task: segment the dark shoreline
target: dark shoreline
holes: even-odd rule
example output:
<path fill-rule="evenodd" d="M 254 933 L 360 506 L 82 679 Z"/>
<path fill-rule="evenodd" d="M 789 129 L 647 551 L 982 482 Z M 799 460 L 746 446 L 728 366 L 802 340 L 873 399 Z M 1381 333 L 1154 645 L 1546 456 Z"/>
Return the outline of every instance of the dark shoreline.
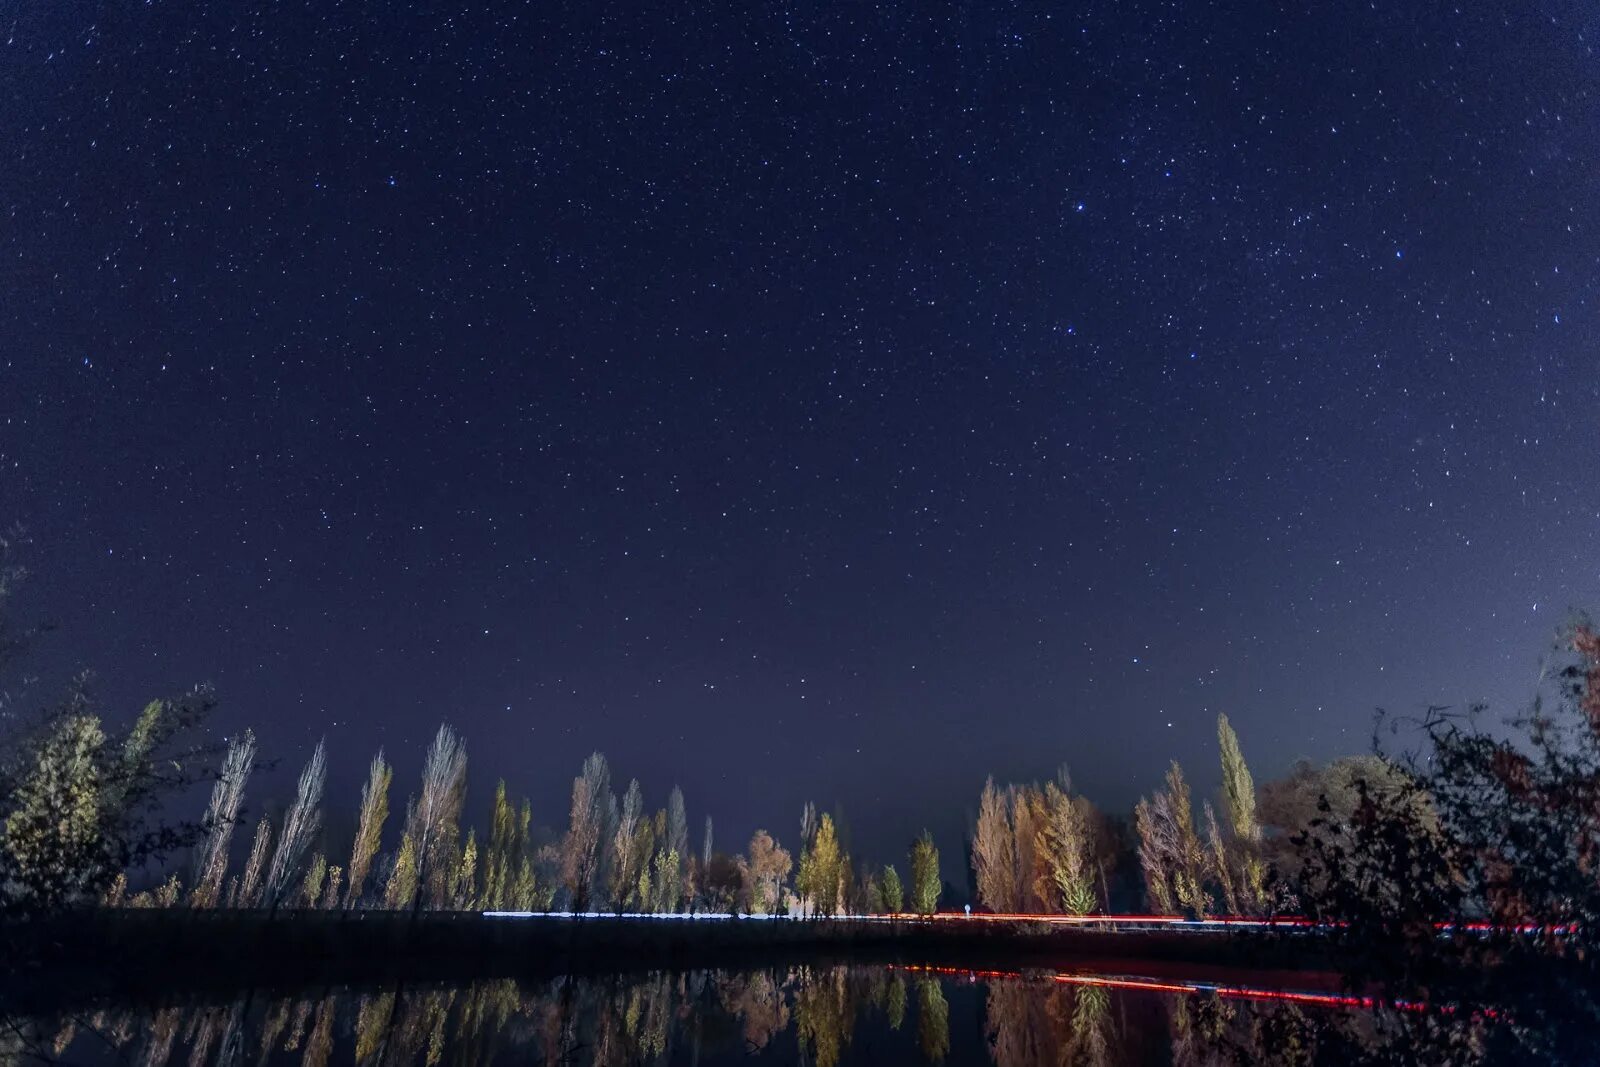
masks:
<path fill-rule="evenodd" d="M 399 981 L 432 983 L 503 978 L 539 979 L 680 970 L 847 964 L 951 967 L 971 970 L 1049 968 L 1152 975 L 1202 972 L 1218 981 L 1245 974 L 1309 988 L 1334 988 L 1325 946 L 1301 931 L 1109 931 L 1026 923 L 733 919 L 687 921 L 640 918 L 488 917 L 478 913 L 356 911 L 217 911 L 105 909 L 1 926 L 4 948 L 13 963 L 0 974 L 0 1001 L 27 1012 L 100 1001 L 138 1001 L 159 994 L 202 994 L 254 988 L 379 985 Z"/>

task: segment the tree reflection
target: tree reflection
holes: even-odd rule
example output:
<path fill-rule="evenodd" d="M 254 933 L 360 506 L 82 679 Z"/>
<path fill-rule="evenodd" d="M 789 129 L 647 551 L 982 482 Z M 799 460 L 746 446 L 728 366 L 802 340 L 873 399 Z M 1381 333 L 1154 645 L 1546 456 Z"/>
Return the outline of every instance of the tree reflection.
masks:
<path fill-rule="evenodd" d="M 1089 1067 L 1101 1067 L 1111 1062 L 1111 997 L 1108 990 L 1100 986 L 1080 986 L 1070 991 L 1071 1009 L 1067 1021 L 1072 1062 L 1081 1063 Z M 1057 994 L 1066 994 L 1069 990 L 1061 989 Z"/>
<path fill-rule="evenodd" d="M 795 998 L 795 1016 L 801 1050 L 811 1055 L 817 1067 L 837 1067 L 843 1047 L 848 1045 L 853 1031 L 854 1015 L 844 969 L 819 970 L 807 968 L 802 972 Z"/>
<path fill-rule="evenodd" d="M 302 1067 L 326 1067 L 333 1047 L 333 1025 L 336 1012 L 336 1000 L 331 994 L 323 998 L 316 1010 L 315 1022 L 305 1043 L 302 1059 Z"/>
<path fill-rule="evenodd" d="M 984 1038 L 995 1067 L 1107 1067 L 1156 1061 L 1196 1067 L 1230 1064 L 1454 1063 L 1483 1059 L 1482 1021 L 1411 1005 L 1405 1009 L 1339 1005 L 1326 997 L 1184 981 L 1055 973 L 832 966 L 737 972 L 655 973 L 522 984 L 502 979 L 459 986 L 404 985 L 378 989 L 321 989 L 285 998 L 246 993 L 229 999 L 164 1004 L 142 1011 L 105 1008 L 91 1014 L 21 1020 L 0 1045 L 0 1067 L 26 1062 L 85 1063 L 87 1049 L 115 1048 L 118 1060 L 144 1067 L 186 1062 L 192 1067 L 325 1067 L 340 1062 L 366 1067 L 478 1067 L 496 1062 L 597 1067 L 681 1063 L 711 1067 L 754 1055 L 827 1067 L 884 1061 L 946 1063 L 963 1044 L 952 1028 L 974 1027 L 967 1040 Z M 968 996 L 984 1007 L 982 1018 L 959 1007 Z"/>
<path fill-rule="evenodd" d="M 917 1022 L 918 1042 L 921 1053 L 930 1063 L 939 1064 L 945 1060 L 950 1050 L 949 1007 L 938 980 L 931 978 L 919 978 L 917 984 L 918 1018 Z"/>
<path fill-rule="evenodd" d="M 987 1037 L 993 1058 L 998 1067 L 1052 1067 L 1062 1061 L 1060 1022 L 1048 1009 L 1048 991 L 1039 985 L 1019 980 L 991 981 L 987 999 Z"/>
<path fill-rule="evenodd" d="M 743 1021 L 742 1034 L 746 1050 L 753 1053 L 765 1049 L 777 1035 L 787 1030 L 790 1022 L 788 999 L 779 979 L 768 971 L 748 974 L 722 976 L 717 983 L 719 999 L 722 1009 Z"/>

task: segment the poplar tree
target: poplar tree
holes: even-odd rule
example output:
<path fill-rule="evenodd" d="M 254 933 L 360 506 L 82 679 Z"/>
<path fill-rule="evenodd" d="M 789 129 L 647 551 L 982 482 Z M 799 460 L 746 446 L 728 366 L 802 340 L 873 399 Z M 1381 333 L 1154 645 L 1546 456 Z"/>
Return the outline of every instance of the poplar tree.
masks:
<path fill-rule="evenodd" d="M 398 910 L 412 907 L 417 899 L 419 888 L 419 879 L 416 846 L 410 834 L 404 833 L 384 892 L 384 902 L 387 909 Z"/>
<path fill-rule="evenodd" d="M 614 910 L 621 912 L 635 893 L 640 873 L 637 847 L 643 816 L 643 804 L 642 791 L 637 779 L 633 779 L 625 792 L 615 830 L 609 843 L 611 854 L 609 889 L 609 899 Z"/>
<path fill-rule="evenodd" d="M 1011 816 L 1011 799 L 1008 793 L 998 790 L 992 776 L 987 779 L 981 795 L 979 812 L 974 834 L 972 860 L 980 899 L 996 912 L 1011 913 L 1018 911 L 1020 903 L 1017 882 L 1017 856 Z"/>
<path fill-rule="evenodd" d="M 269 908 L 275 908 L 289 888 L 305 852 L 321 826 L 321 803 L 326 773 L 325 743 L 319 740 L 298 781 L 295 799 L 285 814 L 283 826 L 264 884 L 265 899 Z"/>
<path fill-rule="evenodd" d="M 469 831 L 467 839 L 453 873 L 451 894 L 447 904 L 457 910 L 471 909 L 479 897 L 477 886 L 477 869 L 479 853 L 475 829 Z"/>
<path fill-rule="evenodd" d="M 675 784 L 668 796 L 665 853 L 657 859 L 661 870 L 656 879 L 661 902 L 660 910 L 664 912 L 678 912 L 687 895 L 686 880 L 689 852 L 686 810 L 681 789 Z"/>
<path fill-rule="evenodd" d="M 935 912 L 942 885 L 939 867 L 939 853 L 930 831 L 924 830 L 920 837 L 912 843 L 910 860 L 911 880 L 911 906 L 913 911 L 922 914 L 931 914 Z"/>
<path fill-rule="evenodd" d="M 819 819 L 810 847 L 803 853 L 797 887 L 801 894 L 811 900 L 817 915 L 833 915 L 838 912 L 843 886 L 843 874 L 846 862 L 840 848 L 831 815 L 823 814 Z"/>
<path fill-rule="evenodd" d="M 1220 831 L 1213 805 L 1208 801 L 1203 804 L 1203 812 L 1206 825 L 1206 841 L 1208 863 L 1214 884 L 1220 889 L 1227 912 L 1233 915 L 1241 914 L 1240 902 L 1227 848 Z"/>
<path fill-rule="evenodd" d="M 1179 764 L 1173 760 L 1166 775 L 1166 788 L 1140 800 L 1135 809 L 1136 828 L 1140 839 L 1139 852 L 1152 905 L 1165 913 L 1182 908 L 1203 919 L 1211 907 L 1203 886 L 1205 861 L 1194 827 L 1190 792 Z"/>
<path fill-rule="evenodd" d="M 1042 794 L 1036 786 L 1010 786 L 1007 790 L 1009 808 L 1011 815 L 1011 837 L 1015 854 L 1016 910 L 1029 913 L 1049 911 L 1047 900 L 1051 881 L 1045 849 L 1041 848 L 1044 826 Z"/>
<path fill-rule="evenodd" d="M 485 855 L 482 906 L 494 910 L 505 909 L 508 905 L 510 893 L 517 876 L 521 855 L 516 846 L 517 816 L 509 801 L 505 780 L 501 779 L 497 784 L 492 807 L 489 844 Z"/>
<path fill-rule="evenodd" d="M 1225 714 L 1220 714 L 1217 723 L 1222 774 L 1224 807 L 1239 853 L 1243 900 L 1253 912 L 1260 913 L 1266 908 L 1265 866 L 1261 854 L 1262 832 L 1258 816 L 1253 779 L 1241 752 L 1237 736 Z"/>
<path fill-rule="evenodd" d="M 230 902 L 233 907 L 248 908 L 257 906 L 272 836 L 271 820 L 264 816 L 258 823 L 245 868 L 237 884 L 236 891 Z"/>
<path fill-rule="evenodd" d="M 1063 774 L 1061 786 L 1054 782 L 1047 783 L 1044 790 L 1044 813 L 1041 848 L 1048 874 L 1051 905 L 1069 914 L 1088 914 L 1095 909 L 1097 899 L 1093 884 L 1093 842 L 1087 818 L 1067 789 L 1071 782 Z"/>
<path fill-rule="evenodd" d="M 655 887 L 656 899 L 653 910 L 663 913 L 674 913 L 680 908 L 682 888 L 681 859 L 676 850 L 667 847 L 657 850 L 653 863 L 652 881 Z"/>
<path fill-rule="evenodd" d="M 218 904 L 227 869 L 231 839 L 243 801 L 245 785 L 253 768 L 256 751 L 256 740 L 252 731 L 246 730 L 244 734 L 230 743 L 217 779 L 214 784 L 202 826 L 206 836 L 197 855 L 189 904 L 195 907 L 214 907 Z"/>
<path fill-rule="evenodd" d="M 420 910 L 426 893 L 433 907 L 445 907 L 449 902 L 455 870 L 460 813 L 465 799 L 467 755 L 462 741 L 448 725 L 441 725 L 425 757 L 421 794 L 409 814 L 407 830 L 414 849 L 417 877 L 416 893 L 412 904 L 413 910 Z"/>
<path fill-rule="evenodd" d="M 328 865 L 323 852 L 316 852 L 308 865 L 306 873 L 298 894 L 298 902 L 300 906 L 309 908 L 318 907 L 328 871 Z"/>
<path fill-rule="evenodd" d="M 878 911 L 887 914 L 900 914 L 904 905 L 904 891 L 900 876 L 893 864 L 884 867 L 878 880 Z"/>
<path fill-rule="evenodd" d="M 554 885 L 539 886 L 536 877 L 530 837 L 531 817 L 531 803 L 524 797 L 517 818 L 514 849 L 517 856 L 516 872 L 509 891 L 509 904 L 513 910 L 528 911 L 547 909 L 554 894 Z"/>
<path fill-rule="evenodd" d="M 587 911 L 599 885 L 605 846 L 607 839 L 608 810 L 614 810 L 615 801 L 610 792 L 609 768 L 603 755 L 597 752 L 586 759 L 580 775 L 574 779 L 568 829 L 562 848 L 562 872 L 574 913 Z"/>
<path fill-rule="evenodd" d="M 381 846 L 382 832 L 389 813 L 388 796 L 393 774 L 380 749 L 369 764 L 369 775 L 362 789 L 360 810 L 356 835 L 352 848 L 345 905 L 347 909 L 355 907 L 360 900 L 371 865 Z"/>

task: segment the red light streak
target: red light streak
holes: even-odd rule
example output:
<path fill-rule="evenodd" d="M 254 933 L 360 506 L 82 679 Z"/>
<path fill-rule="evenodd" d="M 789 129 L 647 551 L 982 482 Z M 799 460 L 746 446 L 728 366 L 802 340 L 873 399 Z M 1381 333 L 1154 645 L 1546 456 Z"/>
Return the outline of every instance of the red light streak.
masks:
<path fill-rule="evenodd" d="M 1203 919 L 1192 919 L 1179 915 L 1149 914 L 1103 914 L 1071 915 L 1036 913 L 986 913 L 941 912 L 928 915 L 908 913 L 871 917 L 900 922 L 978 922 L 1027 923 L 1079 927 L 1106 927 L 1153 926 L 1193 930 L 1228 929 L 1293 929 L 1328 930 L 1345 928 L 1349 924 L 1335 921 L 1320 922 L 1301 916 L 1283 916 L 1264 918 L 1237 916 L 1219 916 Z M 1442 933 L 1461 931 L 1472 933 L 1512 933 L 1526 935 L 1568 936 L 1576 932 L 1577 926 L 1570 924 L 1545 925 L 1536 923 L 1498 924 L 1484 921 L 1434 922 L 1434 928 Z"/>
<path fill-rule="evenodd" d="M 1370 996 L 1275 989 L 1189 980 L 1163 980 L 1133 976 L 1089 975 L 1061 972 L 1047 976 L 1049 981 L 1065 985 L 1178 995 L 1210 993 L 1222 998 L 1264 1002 L 1281 1002 L 1328 1008 L 1354 1008 L 1372 1010 L 1386 1007 L 1396 1010 L 1417 1013 L 1433 1011 L 1446 1015 L 1457 1015 L 1457 1006 L 1449 1004 L 1431 1006 L 1426 1002 L 1401 999 L 1388 1000 Z M 889 969 L 978 980 L 1026 980 L 1029 976 L 1018 970 L 991 970 L 932 965 L 894 965 Z M 1489 1019 L 1498 1019 L 1501 1013 L 1491 1008 L 1485 1008 L 1478 1013 Z"/>

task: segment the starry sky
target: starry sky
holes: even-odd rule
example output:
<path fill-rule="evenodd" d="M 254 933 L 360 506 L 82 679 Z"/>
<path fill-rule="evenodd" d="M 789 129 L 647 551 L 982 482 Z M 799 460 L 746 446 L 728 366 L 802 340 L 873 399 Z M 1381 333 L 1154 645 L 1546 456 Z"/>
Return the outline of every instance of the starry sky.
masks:
<path fill-rule="evenodd" d="M 1259 777 L 1367 746 L 1373 710 L 1487 699 L 1508 710 L 1528 693 L 1553 628 L 1572 606 L 1600 607 L 1600 9 L 1578 0 L 1448 5 L 1092 2 L 744 3 L 56 3 L 0 7 L 0 519 L 31 531 L 29 611 L 59 622 L 39 670 L 91 666 L 115 709 L 207 679 L 225 700 L 218 731 L 254 724 L 267 751 L 294 765 L 326 733 L 338 798 L 382 744 L 407 778 L 443 718 L 466 734 L 480 807 L 501 774 L 555 824 L 581 757 L 600 748 L 658 804 L 674 780 L 736 845 L 760 822 L 792 839 L 804 799 L 844 808 L 858 848 L 888 853 L 928 823 L 953 850 L 984 775 L 1036 779 L 1066 761 L 1082 790 L 1124 808 L 1177 756 L 1205 791 L 1215 786 L 1214 715 L 1229 712 Z"/>

